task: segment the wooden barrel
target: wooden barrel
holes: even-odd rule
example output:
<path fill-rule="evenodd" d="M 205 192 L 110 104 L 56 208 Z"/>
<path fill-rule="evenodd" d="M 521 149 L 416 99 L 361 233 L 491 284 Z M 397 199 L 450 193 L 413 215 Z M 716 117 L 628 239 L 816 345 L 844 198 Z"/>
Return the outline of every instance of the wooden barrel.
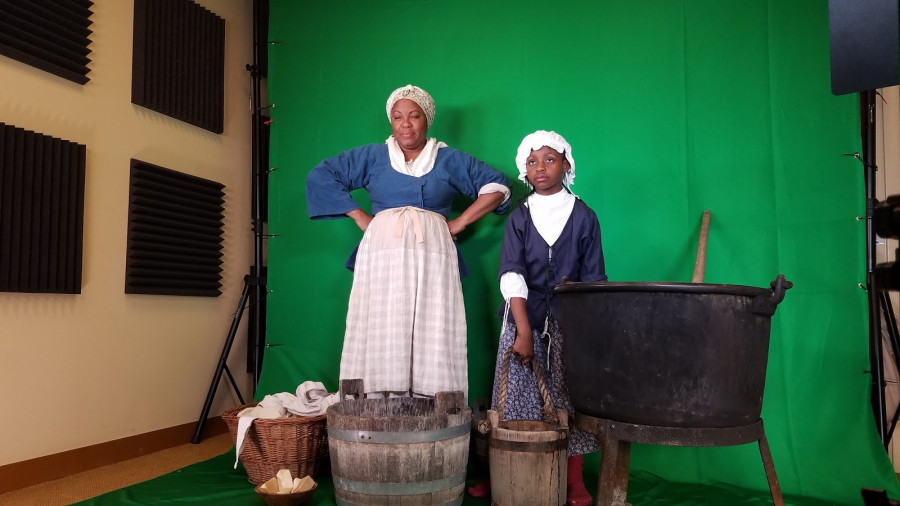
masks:
<path fill-rule="evenodd" d="M 503 420 L 506 398 L 506 386 L 508 379 L 508 364 L 512 354 L 510 346 L 503 359 L 504 367 L 501 375 L 498 399 L 498 410 L 488 410 L 488 419 L 490 423 L 489 460 L 491 483 L 491 498 L 493 506 L 560 506 L 566 504 L 566 491 L 568 455 L 568 412 L 562 409 L 554 410 L 538 360 L 531 362 L 544 403 L 542 410 L 550 421 L 536 420 Z"/>
<path fill-rule="evenodd" d="M 336 505 L 404 504 L 409 505 L 462 505 L 469 448 L 471 414 L 462 392 L 438 392 L 434 398 L 409 398 L 369 399 L 363 398 L 362 380 L 342 380 L 341 385 L 342 400 L 349 393 L 359 397 L 332 405 L 327 410 L 328 438 Z"/>

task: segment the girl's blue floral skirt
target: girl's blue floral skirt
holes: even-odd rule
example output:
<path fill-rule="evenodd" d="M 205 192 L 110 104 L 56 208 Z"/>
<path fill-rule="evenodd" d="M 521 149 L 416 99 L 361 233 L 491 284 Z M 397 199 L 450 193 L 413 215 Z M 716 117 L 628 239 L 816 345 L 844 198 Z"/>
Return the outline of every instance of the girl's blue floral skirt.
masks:
<path fill-rule="evenodd" d="M 545 379 L 554 407 L 567 410 L 571 417 L 574 413 L 567 389 L 562 348 L 563 337 L 557 320 L 552 315 L 548 318 L 546 332 L 542 335 L 542 329 L 533 329 L 535 352 L 534 361 L 539 361 L 544 371 Z M 542 399 L 538 389 L 536 379 L 530 367 L 525 367 L 517 357 L 512 356 L 510 361 L 504 419 L 511 420 L 544 420 L 541 410 Z M 503 357 L 507 349 L 513 345 L 516 337 L 516 326 L 514 321 L 510 318 L 501 330 L 500 340 L 498 349 L 491 406 L 493 410 L 498 410 L 498 397 Z M 569 447 L 569 455 L 579 455 L 599 450 L 600 446 L 599 436 L 578 429 L 570 424 Z"/>

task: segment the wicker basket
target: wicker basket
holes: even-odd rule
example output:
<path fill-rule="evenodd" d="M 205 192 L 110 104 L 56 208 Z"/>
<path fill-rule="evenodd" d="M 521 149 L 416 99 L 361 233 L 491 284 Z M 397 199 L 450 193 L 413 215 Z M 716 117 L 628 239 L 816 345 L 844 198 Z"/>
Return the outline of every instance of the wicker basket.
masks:
<path fill-rule="evenodd" d="M 249 481 L 257 485 L 265 482 L 275 476 L 280 469 L 288 469 L 294 477 L 310 476 L 314 478 L 330 469 L 326 423 L 327 419 L 326 414 L 313 417 L 294 417 L 271 419 L 255 419 L 245 435 L 243 450 L 240 455 L 240 460 L 247 472 Z M 236 443 L 239 412 L 246 408 L 256 406 L 252 403 L 234 408 L 223 413 L 222 418 Z"/>

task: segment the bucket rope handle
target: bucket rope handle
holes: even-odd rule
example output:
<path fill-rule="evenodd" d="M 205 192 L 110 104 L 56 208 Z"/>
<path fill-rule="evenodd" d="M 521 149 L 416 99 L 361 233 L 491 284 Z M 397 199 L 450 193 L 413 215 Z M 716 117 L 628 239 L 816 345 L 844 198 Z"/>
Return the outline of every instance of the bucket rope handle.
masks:
<path fill-rule="evenodd" d="M 541 409 L 544 417 L 554 424 L 559 424 L 558 416 L 549 393 L 540 363 L 533 359 L 530 363 L 532 368 L 543 403 Z M 505 419 L 505 407 L 507 395 L 507 390 L 509 374 L 509 365 L 513 352 L 513 348 L 511 345 L 505 352 L 502 359 L 502 366 L 500 378 L 500 385 L 498 391 L 498 415 L 501 420 Z"/>

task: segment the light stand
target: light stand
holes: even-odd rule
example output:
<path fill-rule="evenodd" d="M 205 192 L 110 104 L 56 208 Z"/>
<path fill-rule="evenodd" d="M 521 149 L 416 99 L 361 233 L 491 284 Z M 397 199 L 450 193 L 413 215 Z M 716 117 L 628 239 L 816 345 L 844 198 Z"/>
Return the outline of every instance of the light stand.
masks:
<path fill-rule="evenodd" d="M 867 266 L 867 293 L 869 297 L 869 322 L 870 326 L 869 345 L 872 380 L 871 400 L 878 433 L 884 447 L 888 447 L 900 417 L 900 406 L 896 408 L 888 427 L 885 389 L 886 385 L 884 368 L 885 346 L 890 346 L 895 366 L 900 370 L 900 335 L 888 291 L 900 289 L 900 265 L 895 261 L 876 265 L 875 239 L 876 235 L 886 239 L 900 237 L 900 195 L 888 196 L 884 202 L 878 202 L 875 196 L 875 105 L 876 90 L 870 90 L 861 94 L 861 106 L 865 125 L 863 162 L 866 176 Z"/>
<path fill-rule="evenodd" d="M 252 361 L 253 387 L 254 394 L 259 380 L 263 356 L 265 334 L 263 317 L 265 304 L 266 282 L 263 254 L 264 226 L 264 210 L 267 203 L 262 193 L 267 172 L 261 165 L 261 137 L 262 117 L 260 103 L 261 87 L 259 65 L 261 52 L 266 50 L 264 43 L 261 39 L 261 14 L 264 0 L 253 0 L 253 63 L 246 66 L 251 75 L 251 106 L 252 110 L 251 133 L 251 158 L 252 228 L 254 235 L 254 258 L 249 274 L 244 276 L 244 285 L 240 299 L 218 363 L 191 441 L 198 445 L 223 372 L 226 373 L 241 403 L 244 404 L 244 400 L 226 362 L 249 297 L 252 301 L 253 309 L 250 314 L 248 339 L 252 342 L 251 355 L 248 359 Z"/>
<path fill-rule="evenodd" d="M 268 0 L 253 0 L 253 35 L 254 45 L 252 66 L 246 68 L 251 73 L 252 141 L 251 152 L 252 174 L 252 226 L 254 234 L 254 261 L 250 276 L 255 276 L 255 283 L 252 283 L 253 303 L 249 324 L 249 335 L 253 345 L 253 352 L 247 351 L 252 357 L 253 388 L 255 393 L 262 365 L 265 339 L 265 327 L 264 323 L 266 288 L 267 282 L 263 254 L 265 233 L 264 224 L 267 218 L 267 197 L 268 167 L 262 167 L 263 151 L 262 132 L 263 122 L 261 100 L 261 71 L 260 66 L 267 50 L 266 44 L 267 30 L 262 30 L 262 23 L 268 20 Z"/>
<path fill-rule="evenodd" d="M 228 333 L 224 347 L 215 370 L 213 379 L 196 426 L 195 431 L 191 440 L 192 444 L 198 444 L 201 440 L 202 431 L 212 405 L 219 382 L 220 382 L 223 371 L 226 373 L 242 405 L 244 404 L 244 400 L 236 383 L 226 363 L 234 340 L 249 293 L 249 276 L 245 276 L 243 289 L 239 301 L 238 306 L 234 314 L 231 327 Z"/>
<path fill-rule="evenodd" d="M 864 122 L 864 143 L 862 161 L 863 161 L 866 199 L 866 258 L 867 262 L 866 277 L 866 287 L 869 311 L 869 346 L 870 366 L 872 379 L 871 402 L 878 433 L 882 443 L 886 445 L 886 415 L 884 385 L 884 372 L 882 351 L 881 314 L 882 305 L 874 275 L 876 257 L 873 212 L 877 201 L 875 193 L 875 107 L 875 90 L 867 90 L 860 93 L 861 105 L 861 115 Z"/>

